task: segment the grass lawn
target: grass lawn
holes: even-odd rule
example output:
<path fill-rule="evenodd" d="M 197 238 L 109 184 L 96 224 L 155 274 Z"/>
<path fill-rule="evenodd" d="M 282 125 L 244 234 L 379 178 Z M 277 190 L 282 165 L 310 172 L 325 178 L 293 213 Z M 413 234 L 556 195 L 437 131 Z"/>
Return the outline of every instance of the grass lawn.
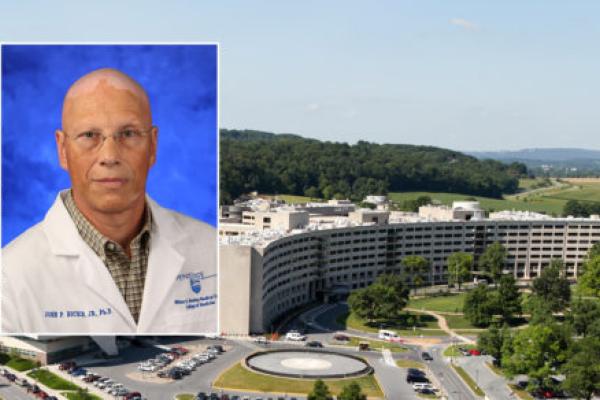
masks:
<path fill-rule="evenodd" d="M 470 323 L 463 315 L 444 315 L 447 322 L 449 328 L 454 329 L 460 329 L 473 330 L 478 328 Z"/>
<path fill-rule="evenodd" d="M 308 394 L 313 388 L 315 380 L 280 378 L 257 373 L 248 370 L 238 363 L 223 373 L 212 383 L 215 388 L 246 390 L 252 390 L 264 392 Z M 384 395 L 374 377 L 372 375 L 358 378 L 342 379 L 324 380 L 332 394 L 338 395 L 342 390 L 344 386 L 356 381 L 361 387 L 363 393 L 370 397 L 378 397 L 383 398 Z"/>
<path fill-rule="evenodd" d="M 384 329 L 397 330 L 399 335 L 401 330 L 407 335 L 421 334 L 421 332 L 427 332 L 418 328 L 439 329 L 439 326 L 436 319 L 432 316 L 426 314 L 412 313 L 406 313 L 402 318 L 395 323 L 386 323 Z M 360 318 L 355 313 L 345 313 L 336 317 L 336 322 L 341 325 L 346 327 L 363 331 L 376 333 L 383 327 L 376 323 L 370 323 Z M 413 323 L 416 324 L 416 333 L 409 333 L 413 331 Z"/>
<path fill-rule="evenodd" d="M 90 393 L 80 393 L 82 394 L 75 392 L 61 392 L 61 394 L 70 400 L 102 400 L 102 398 L 94 394 Z"/>
<path fill-rule="evenodd" d="M 356 337 L 350 337 L 350 341 L 346 342 L 348 346 L 354 346 L 358 347 L 359 342 L 365 342 L 369 343 L 369 347 L 374 350 L 379 350 L 383 348 L 388 349 L 393 352 L 406 352 L 408 349 L 402 346 L 401 344 L 382 341 L 374 340 L 368 340 Z"/>
<path fill-rule="evenodd" d="M 407 307 L 439 312 L 462 312 L 465 296 L 466 298 L 466 293 L 459 293 L 461 294 L 444 295 L 409 299 L 410 300 Z"/>
<path fill-rule="evenodd" d="M 325 200 L 317 198 L 312 198 L 304 196 L 294 195 L 283 194 L 281 195 L 265 195 L 273 199 L 278 198 L 276 199 L 284 200 L 286 203 L 291 204 L 303 203 L 312 202 L 324 202 Z"/>
<path fill-rule="evenodd" d="M 509 388 L 521 399 L 526 400 L 534 400 L 534 398 L 525 390 L 523 390 L 512 384 L 508 384 Z"/>
<path fill-rule="evenodd" d="M 444 350 L 443 355 L 446 357 L 461 357 L 464 355 L 458 351 L 458 347 L 462 347 L 468 349 L 475 349 L 476 347 L 475 345 L 463 344 L 459 345 L 453 345 L 448 347 Z"/>
<path fill-rule="evenodd" d="M 179 394 L 174 398 L 177 400 L 193 400 L 197 397 L 195 395 L 191 394 Z"/>
<path fill-rule="evenodd" d="M 7 366 L 21 372 L 29 370 L 34 368 L 37 367 L 36 363 L 30 360 L 26 359 L 17 358 L 13 358 L 5 364 Z"/>
<path fill-rule="evenodd" d="M 456 193 L 430 192 L 394 192 L 387 195 L 393 202 L 401 204 L 406 200 L 414 200 L 421 196 L 428 196 L 435 200 L 437 200 L 443 204 L 451 206 L 453 201 L 460 201 L 469 198 L 475 198 L 486 211 L 517 210 L 529 210 L 531 211 L 560 214 L 567 200 L 547 197 L 542 194 L 534 195 L 524 195 L 512 198 L 497 199 L 488 197 L 474 196 Z"/>
<path fill-rule="evenodd" d="M 423 363 L 418 361 L 407 359 L 399 359 L 401 360 L 396 360 L 396 365 L 401 368 L 408 368 L 425 369 L 425 367 Z"/>
<path fill-rule="evenodd" d="M 28 373 L 28 376 L 32 377 L 46 386 L 53 389 L 58 390 L 76 390 L 80 387 L 70 382 L 47 370 L 39 369 Z"/>
<path fill-rule="evenodd" d="M 464 369 L 459 366 L 452 364 L 452 366 L 455 370 L 467 384 L 476 395 L 483 397 L 485 396 L 485 393 L 478 387 L 474 381 L 468 374 Z"/>

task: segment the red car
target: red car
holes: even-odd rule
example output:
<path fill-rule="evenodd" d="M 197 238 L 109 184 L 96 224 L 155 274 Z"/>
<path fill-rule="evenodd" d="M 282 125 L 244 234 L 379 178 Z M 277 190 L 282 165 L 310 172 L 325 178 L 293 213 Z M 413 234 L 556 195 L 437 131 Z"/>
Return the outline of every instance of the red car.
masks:
<path fill-rule="evenodd" d="M 480 356 L 481 354 L 481 352 L 479 350 L 475 349 L 470 349 L 469 352 L 470 355 L 475 356 Z"/>
<path fill-rule="evenodd" d="M 41 399 L 45 399 L 50 396 L 45 392 L 43 391 L 40 391 L 36 393 L 36 396 L 40 398 Z"/>

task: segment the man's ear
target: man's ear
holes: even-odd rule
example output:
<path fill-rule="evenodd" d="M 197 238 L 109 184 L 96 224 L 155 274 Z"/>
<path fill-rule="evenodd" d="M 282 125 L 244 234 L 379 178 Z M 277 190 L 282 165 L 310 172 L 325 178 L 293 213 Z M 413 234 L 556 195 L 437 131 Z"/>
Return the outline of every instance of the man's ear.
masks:
<path fill-rule="evenodd" d="M 57 152 L 59 160 L 60 165 L 64 170 L 68 171 L 68 165 L 65 146 L 66 134 L 60 130 L 55 130 L 55 136 L 57 148 Z"/>
<path fill-rule="evenodd" d="M 157 148 L 158 140 L 158 127 L 156 126 L 152 126 L 150 136 L 151 142 L 150 147 L 150 166 L 154 165 L 156 161 Z"/>

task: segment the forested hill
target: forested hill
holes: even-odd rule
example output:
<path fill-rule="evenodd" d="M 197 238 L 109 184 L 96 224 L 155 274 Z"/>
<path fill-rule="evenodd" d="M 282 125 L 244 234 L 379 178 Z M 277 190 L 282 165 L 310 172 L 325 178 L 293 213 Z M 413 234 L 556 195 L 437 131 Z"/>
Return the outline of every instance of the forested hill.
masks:
<path fill-rule="evenodd" d="M 324 142 L 289 134 L 278 135 L 259 131 L 222 129 L 220 139 L 220 180 L 221 204 L 229 203 L 241 194 L 256 190 L 260 193 L 303 195 L 324 198 L 342 197 L 360 200 L 367 194 L 384 194 L 390 191 L 422 191 L 451 192 L 494 197 L 499 197 L 504 193 L 514 193 L 518 186 L 518 177 L 528 172 L 523 164 L 514 163 L 509 165 L 487 159 L 482 161 L 455 151 L 432 147 L 395 144 L 376 144 L 361 141 L 355 144 Z"/>

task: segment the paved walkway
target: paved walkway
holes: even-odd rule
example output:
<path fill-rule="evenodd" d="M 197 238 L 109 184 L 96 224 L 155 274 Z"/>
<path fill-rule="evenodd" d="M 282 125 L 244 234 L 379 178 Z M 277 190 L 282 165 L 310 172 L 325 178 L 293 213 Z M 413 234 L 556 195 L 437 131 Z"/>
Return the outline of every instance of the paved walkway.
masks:
<path fill-rule="evenodd" d="M 437 319 L 440 329 L 446 332 L 450 336 L 459 340 L 464 343 L 469 344 L 475 344 L 476 342 L 468 338 L 457 333 L 453 330 L 449 328 L 446 320 L 444 316 L 435 312 L 427 310 L 422 310 L 410 308 L 406 308 L 407 311 L 411 311 L 416 312 L 425 313 L 434 317 Z"/>

